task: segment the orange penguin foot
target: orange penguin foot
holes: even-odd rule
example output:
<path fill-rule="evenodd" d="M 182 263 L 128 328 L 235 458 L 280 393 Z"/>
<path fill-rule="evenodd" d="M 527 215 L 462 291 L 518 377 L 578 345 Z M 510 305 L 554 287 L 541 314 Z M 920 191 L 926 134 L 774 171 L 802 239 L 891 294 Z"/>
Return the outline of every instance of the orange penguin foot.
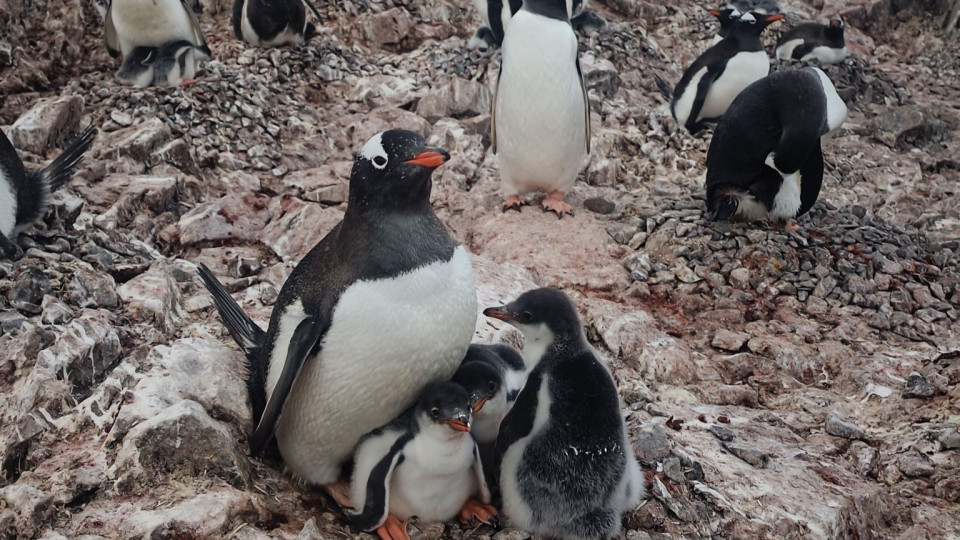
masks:
<path fill-rule="evenodd" d="M 519 211 L 524 204 L 518 195 L 510 195 L 502 204 L 502 211 L 505 212 L 512 209 Z"/>
<path fill-rule="evenodd" d="M 393 515 L 388 515 L 386 521 L 376 531 L 381 540 L 410 540 L 410 536 L 406 533 L 406 521 L 401 521 Z"/>
<path fill-rule="evenodd" d="M 350 487 L 349 483 L 342 481 L 331 483 L 323 486 L 325 490 L 334 500 L 334 501 L 344 509 L 353 508 L 350 498 Z"/>
<path fill-rule="evenodd" d="M 460 511 L 458 518 L 461 523 L 466 524 L 474 520 L 476 520 L 487 525 L 496 526 L 498 512 L 493 506 L 478 501 L 470 497 L 466 502 Z"/>
<path fill-rule="evenodd" d="M 564 214 L 574 215 L 572 206 L 563 201 L 564 193 L 559 191 L 553 191 L 546 196 L 541 203 L 545 211 L 554 211 L 561 220 Z"/>
<path fill-rule="evenodd" d="M 777 219 L 774 223 L 774 228 L 778 230 L 782 227 L 786 232 L 798 232 L 801 228 L 795 219 L 789 218 L 785 219 Z"/>
<path fill-rule="evenodd" d="M 187 86 L 195 84 L 197 81 L 197 79 L 185 79 L 182 81 L 180 86 Z"/>

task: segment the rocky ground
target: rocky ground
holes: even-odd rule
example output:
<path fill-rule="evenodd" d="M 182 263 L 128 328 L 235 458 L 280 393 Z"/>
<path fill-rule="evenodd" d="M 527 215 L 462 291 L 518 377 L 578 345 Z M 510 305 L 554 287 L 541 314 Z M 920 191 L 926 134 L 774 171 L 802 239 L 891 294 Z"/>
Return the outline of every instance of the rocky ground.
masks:
<path fill-rule="evenodd" d="M 225 333 L 197 276 L 195 262 L 210 265 L 257 321 L 266 322 L 278 291 L 294 265 L 342 216 L 352 152 L 372 134 L 391 126 L 417 130 L 454 156 L 435 176 L 434 208 L 474 256 L 481 306 L 493 305 L 537 285 L 561 286 L 575 298 L 591 338 L 608 358 L 625 402 L 632 437 L 651 483 L 651 497 L 626 519 L 628 538 L 960 538 L 960 136 L 960 60 L 954 3 L 932 0 L 787 1 L 788 24 L 843 15 L 852 58 L 826 69 L 850 107 L 849 119 L 825 149 L 827 172 L 820 201 L 791 235 L 760 225 L 716 225 L 703 220 L 704 156 L 710 138 L 679 131 L 654 88 L 652 72 L 674 81 L 709 41 L 715 26 L 695 1 L 604 0 L 590 5 L 610 23 L 580 40 L 590 91 L 594 140 L 590 163 L 571 197 L 577 216 L 560 221 L 531 205 L 520 213 L 500 214 L 496 162 L 489 150 L 489 105 L 499 54 L 487 58 L 463 49 L 478 20 L 465 0 L 337 2 L 320 6 L 325 18 L 320 37 L 298 50 L 252 50 L 233 39 L 225 0 L 200 0 L 200 20 L 215 56 L 196 85 L 175 89 L 119 87 L 111 78 L 118 65 L 102 48 L 102 5 L 95 2 L 1 1 L 0 122 L 31 169 L 48 161 L 78 127 L 94 123 L 101 131 L 74 182 L 57 194 L 45 221 L 21 239 L 26 256 L 0 266 L 0 538 L 351 538 L 328 499 L 283 477 L 280 463 L 247 458 L 245 438 L 250 425 L 239 352 Z M 414 538 L 527 538 L 521 531 L 439 524 L 421 527 Z M 477 340 L 516 337 L 481 318 Z"/>

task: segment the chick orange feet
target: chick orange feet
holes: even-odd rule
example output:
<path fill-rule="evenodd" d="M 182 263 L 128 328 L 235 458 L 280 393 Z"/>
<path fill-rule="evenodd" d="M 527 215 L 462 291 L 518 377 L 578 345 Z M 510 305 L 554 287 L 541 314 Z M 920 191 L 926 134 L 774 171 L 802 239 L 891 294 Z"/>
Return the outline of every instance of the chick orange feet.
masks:
<path fill-rule="evenodd" d="M 524 204 L 518 195 L 510 195 L 502 204 L 502 211 L 505 212 L 512 209 L 519 211 Z"/>
<path fill-rule="evenodd" d="M 389 514 L 386 520 L 376 531 L 381 540 L 410 540 L 410 538 L 406 531 L 406 522 L 398 520 L 395 516 Z"/>
<path fill-rule="evenodd" d="M 460 511 L 458 516 L 461 523 L 466 524 L 473 520 L 489 525 L 494 526 L 497 519 L 498 512 L 493 506 L 478 501 L 470 497 Z"/>
<path fill-rule="evenodd" d="M 562 219 L 563 215 L 566 214 L 573 215 L 573 207 L 563 201 L 564 193 L 559 191 L 553 191 L 546 196 L 541 203 L 545 211 L 553 211 Z"/>

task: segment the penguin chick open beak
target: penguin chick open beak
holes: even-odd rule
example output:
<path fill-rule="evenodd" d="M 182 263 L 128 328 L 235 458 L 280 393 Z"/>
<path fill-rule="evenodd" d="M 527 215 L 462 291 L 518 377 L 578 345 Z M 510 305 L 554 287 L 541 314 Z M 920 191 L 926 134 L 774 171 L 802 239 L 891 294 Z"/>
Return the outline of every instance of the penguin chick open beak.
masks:
<path fill-rule="evenodd" d="M 475 414 L 479 412 L 482 408 L 484 404 L 488 401 L 489 397 L 485 396 L 483 396 L 476 401 L 473 406 L 473 413 Z"/>
<path fill-rule="evenodd" d="M 443 421 L 454 429 L 461 432 L 470 432 L 469 417 L 461 413 L 454 417 Z"/>
<path fill-rule="evenodd" d="M 450 159 L 450 154 L 445 150 L 438 148 L 425 148 L 423 151 L 404 163 L 417 165 L 429 168 L 436 168 L 442 165 Z"/>
<path fill-rule="evenodd" d="M 483 315 L 493 318 L 509 322 L 516 320 L 516 317 L 506 310 L 506 306 L 500 306 L 487 308 L 483 311 Z"/>
<path fill-rule="evenodd" d="M 780 20 L 784 19 L 785 16 L 781 13 L 770 15 L 764 18 L 765 22 L 770 23 Z"/>

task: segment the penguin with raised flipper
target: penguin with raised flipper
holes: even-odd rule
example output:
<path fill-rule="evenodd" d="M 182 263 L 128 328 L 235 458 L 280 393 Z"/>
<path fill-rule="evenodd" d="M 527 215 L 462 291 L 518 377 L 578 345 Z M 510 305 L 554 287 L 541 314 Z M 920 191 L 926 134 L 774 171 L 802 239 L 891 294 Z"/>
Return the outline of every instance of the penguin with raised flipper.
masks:
<path fill-rule="evenodd" d="M 361 440 L 357 448 L 351 491 L 354 510 L 347 512 L 354 525 L 364 531 L 376 530 L 382 540 L 409 540 L 405 523 L 414 516 L 422 523 L 446 521 L 458 516 L 463 523 L 475 519 L 492 525 L 498 512 L 490 504 L 490 497 L 476 443 L 470 435 L 472 399 L 466 390 L 451 381 L 430 384 L 422 393 L 416 405 L 388 425 L 373 431 Z"/>
<path fill-rule="evenodd" d="M 0 130 L 0 259 L 10 259 L 18 256 L 20 249 L 16 243 L 17 235 L 41 219 L 47 209 L 50 195 L 69 181 L 96 135 L 94 126 L 89 126 L 55 159 L 44 168 L 27 174 L 22 161 L 8 138 Z"/>
<path fill-rule="evenodd" d="M 825 64 L 833 64 L 841 62 L 847 57 L 848 53 L 844 37 L 844 27 L 841 19 L 830 20 L 828 25 L 816 23 L 808 23 L 800 24 L 789 29 L 782 34 L 777 43 L 776 52 L 777 59 L 788 60 L 807 61 L 815 59 Z"/>
<path fill-rule="evenodd" d="M 524 359 L 533 369 L 514 406 L 503 420 L 496 443 L 494 472 L 499 478 L 504 513 L 510 524 L 537 534 L 564 539 L 609 539 L 620 532 L 622 514 L 636 507 L 645 494 L 645 484 L 627 433 L 614 380 L 584 336 L 575 308 L 565 294 L 555 289 L 543 288 L 526 292 L 508 305 L 485 309 L 484 315 L 506 321 L 519 329 L 524 337 Z"/>
<path fill-rule="evenodd" d="M 708 216 L 713 220 L 737 219 L 751 221 L 769 218 L 785 221 L 789 230 L 796 230 L 795 218 L 807 212 L 817 200 L 821 186 L 824 168 L 821 141 L 841 126 L 848 110 L 827 75 L 820 68 L 808 67 L 798 70 L 777 72 L 751 85 L 738 96 L 716 129 L 708 151 L 706 183 Z"/>
<path fill-rule="evenodd" d="M 219 291 L 212 276 L 205 276 L 226 325 L 248 355 L 248 383 L 256 428 L 250 440 L 251 453 L 257 455 L 274 436 L 286 466 L 298 478 L 313 484 L 329 484 L 337 480 L 343 464 L 349 460 L 360 437 L 387 422 L 411 405 L 422 388 L 431 381 L 448 379 L 454 374 L 469 345 L 476 323 L 476 292 L 470 260 L 464 248 L 455 241 L 430 207 L 431 173 L 450 158 L 444 150 L 425 147 L 424 138 L 410 131 L 392 130 L 376 134 L 362 148 L 354 161 L 345 216 L 298 264 L 279 293 L 266 334 L 261 333 L 228 296 Z"/>

